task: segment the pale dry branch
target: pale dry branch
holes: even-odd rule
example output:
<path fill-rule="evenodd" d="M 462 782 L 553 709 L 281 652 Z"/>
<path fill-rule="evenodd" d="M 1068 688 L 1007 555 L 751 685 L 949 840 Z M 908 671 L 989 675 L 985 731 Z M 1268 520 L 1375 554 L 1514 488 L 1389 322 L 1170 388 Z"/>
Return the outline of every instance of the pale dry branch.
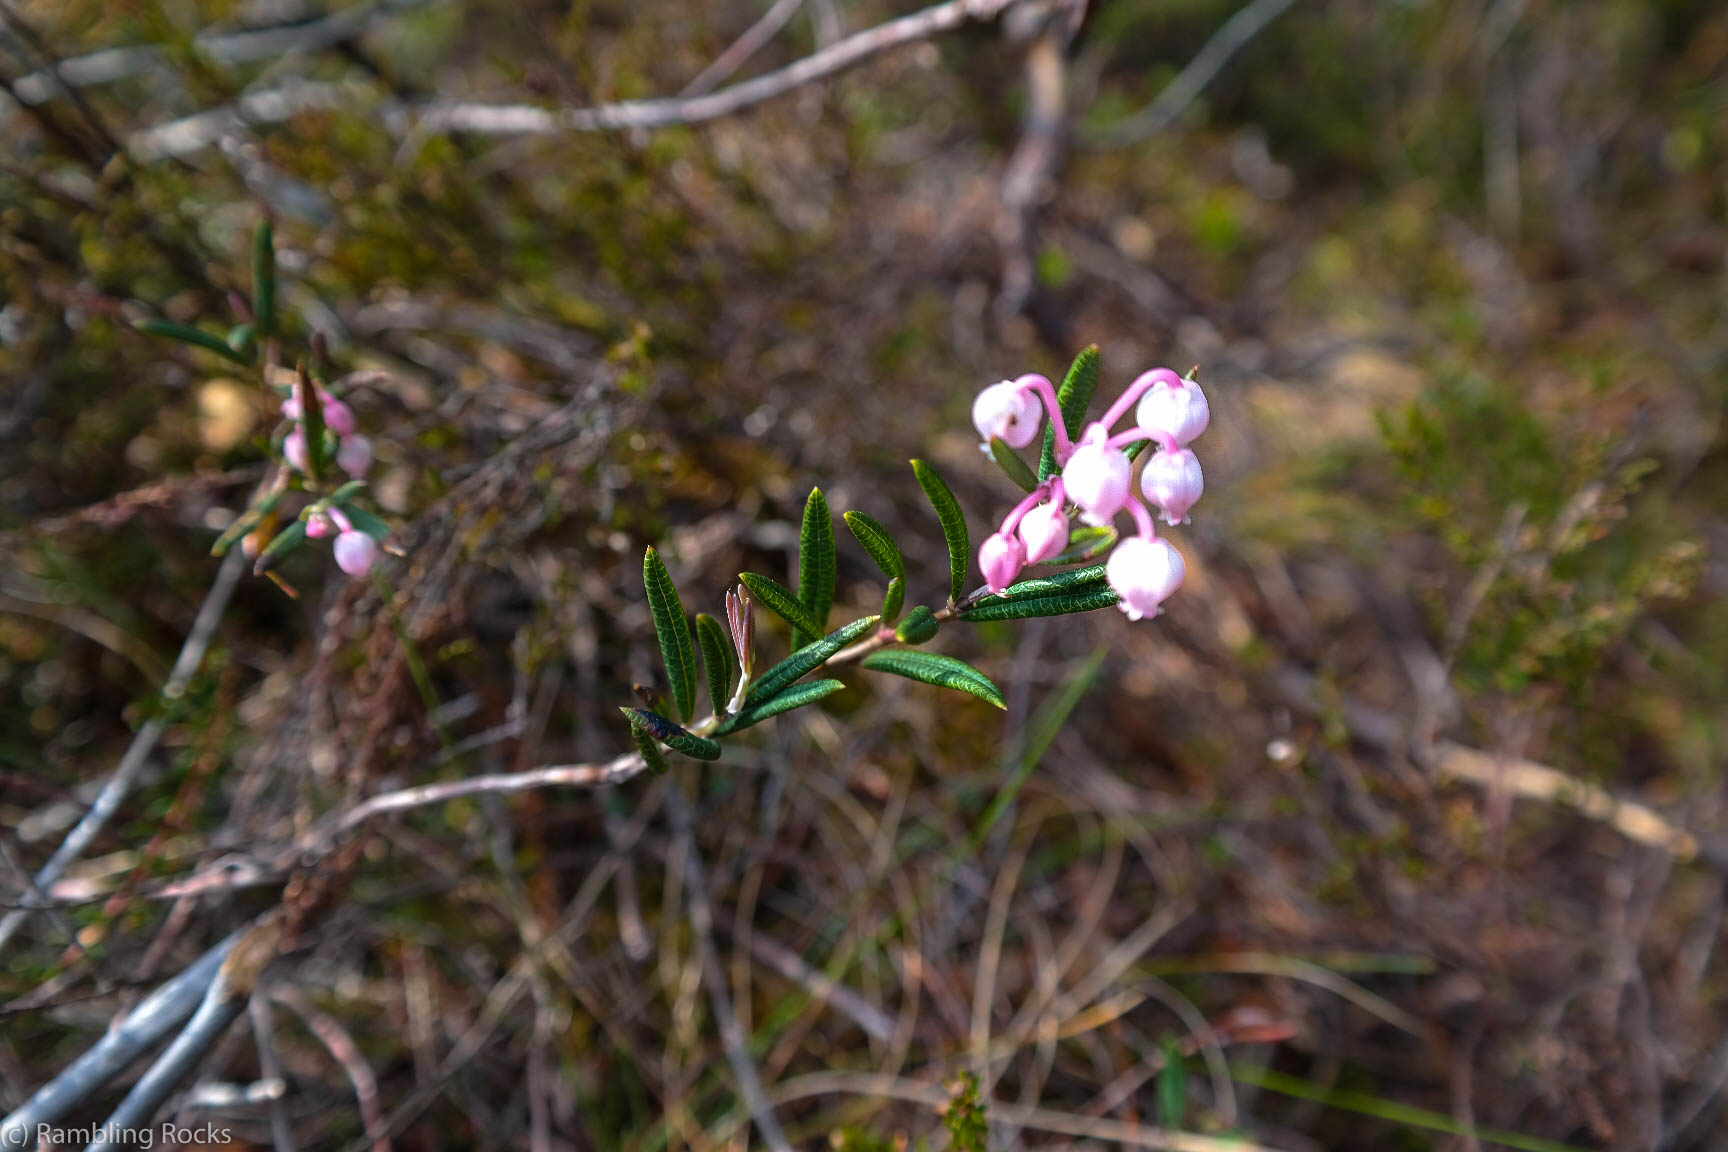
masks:
<path fill-rule="evenodd" d="M 804 0 L 776 0 L 769 10 L 706 67 L 678 94 L 680 98 L 688 98 L 705 94 L 727 79 L 746 61 L 769 42 L 787 23 L 803 4 Z"/>

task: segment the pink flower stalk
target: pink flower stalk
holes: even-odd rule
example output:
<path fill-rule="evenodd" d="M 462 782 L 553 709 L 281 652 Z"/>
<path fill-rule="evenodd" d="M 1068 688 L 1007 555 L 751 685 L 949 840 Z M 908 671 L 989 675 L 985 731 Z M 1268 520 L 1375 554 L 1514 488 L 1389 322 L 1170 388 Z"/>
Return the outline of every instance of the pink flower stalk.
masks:
<path fill-rule="evenodd" d="M 1143 395 L 1153 388 L 1174 386 L 1182 383 L 1182 378 L 1171 369 L 1162 367 L 1150 370 L 1135 379 L 1114 402 L 1100 421 L 1106 429 L 1113 427 Z"/>
<path fill-rule="evenodd" d="M 1161 603 L 1179 589 L 1185 577 L 1185 565 L 1179 552 L 1164 539 L 1138 534 L 1123 540 L 1112 553 L 1106 565 L 1106 576 L 1111 587 L 1120 597 L 1119 607 L 1131 621 L 1159 615 Z"/>
<path fill-rule="evenodd" d="M 374 455 L 372 444 L 365 436 L 349 435 L 340 440 L 336 456 L 336 464 L 353 479 L 363 479 L 373 462 Z"/>
<path fill-rule="evenodd" d="M 1060 554 L 1067 545 L 1069 537 L 1069 523 L 1063 509 L 1065 496 L 1061 481 L 1057 481 L 1048 501 L 1037 506 L 1023 516 L 1018 527 L 1018 535 L 1026 556 L 1026 562 L 1033 565 L 1042 563 Z"/>
<path fill-rule="evenodd" d="M 1000 531 L 985 540 L 979 551 L 979 563 L 991 593 L 999 593 L 1009 586 L 1026 564 L 1026 553 L 1020 541 L 1008 531 Z"/>
<path fill-rule="evenodd" d="M 1200 463 L 1192 451 L 1185 449 L 1156 451 L 1147 462 L 1141 477 L 1141 489 L 1146 499 L 1162 510 L 1165 523 L 1173 525 L 1186 521 L 1189 510 L 1202 496 L 1204 480 Z"/>
<path fill-rule="evenodd" d="M 1107 525 L 1127 504 L 1130 496 L 1132 466 L 1123 452 L 1110 448 L 1103 424 L 1095 424 L 1088 427 L 1079 444 L 1075 446 L 1063 470 L 1061 479 L 1068 498 L 1077 505 L 1085 522 L 1095 526 Z"/>
<path fill-rule="evenodd" d="M 283 453 L 290 465 L 301 473 L 310 473 L 310 460 L 307 441 L 303 428 L 297 424 L 289 433 L 283 443 Z"/>
<path fill-rule="evenodd" d="M 1205 432 L 1209 424 L 1209 405 L 1197 382 L 1177 378 L 1173 383 L 1161 379 L 1140 398 L 1135 421 L 1167 447 L 1185 447 Z"/>

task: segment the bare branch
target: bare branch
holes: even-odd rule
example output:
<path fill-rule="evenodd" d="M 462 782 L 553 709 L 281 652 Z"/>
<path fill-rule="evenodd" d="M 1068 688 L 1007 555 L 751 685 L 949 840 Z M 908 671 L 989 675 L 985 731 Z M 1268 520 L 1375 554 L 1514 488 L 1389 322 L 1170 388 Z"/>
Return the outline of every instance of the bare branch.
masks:
<path fill-rule="evenodd" d="M 776 0 L 775 4 L 731 45 L 698 74 L 678 95 L 683 99 L 705 94 L 728 78 L 747 60 L 770 41 L 785 25 L 803 4 L 804 0 Z"/>

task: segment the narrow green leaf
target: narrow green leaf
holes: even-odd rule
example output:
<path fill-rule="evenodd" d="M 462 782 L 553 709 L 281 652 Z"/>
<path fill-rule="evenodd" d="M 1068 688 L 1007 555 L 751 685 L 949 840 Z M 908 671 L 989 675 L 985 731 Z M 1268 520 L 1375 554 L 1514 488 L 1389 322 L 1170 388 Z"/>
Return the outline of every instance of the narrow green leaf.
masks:
<path fill-rule="evenodd" d="M 890 673 L 927 684 L 954 689 L 971 694 L 1001 709 L 1006 709 L 1006 702 L 1001 692 L 987 676 L 964 662 L 949 656 L 927 652 L 883 651 L 868 656 L 861 663 L 864 668 Z"/>
<path fill-rule="evenodd" d="M 730 698 L 731 686 L 737 682 L 736 654 L 720 623 L 710 615 L 699 613 L 696 617 L 696 637 L 701 653 L 712 708 L 715 714 L 721 714 Z"/>
<path fill-rule="evenodd" d="M 948 486 L 930 466 L 921 460 L 913 459 L 911 463 L 916 477 L 936 513 L 941 524 L 949 555 L 950 571 L 950 602 L 959 600 L 963 593 L 970 557 L 969 538 L 963 512 Z"/>
<path fill-rule="evenodd" d="M 1109 549 L 1118 539 L 1118 531 L 1112 526 L 1080 526 L 1070 532 L 1068 548 L 1045 563 L 1056 565 L 1091 559 Z"/>
<path fill-rule="evenodd" d="M 1166 1038 L 1162 1045 L 1163 1064 L 1157 1076 L 1156 1096 L 1160 1127 L 1170 1132 L 1181 1131 L 1185 1120 L 1187 1097 L 1186 1073 L 1180 1044 L 1173 1038 Z"/>
<path fill-rule="evenodd" d="M 675 586 L 656 550 L 650 547 L 646 550 L 644 564 L 644 584 L 657 636 L 662 652 L 674 705 L 679 719 L 688 719 L 694 710 L 697 682 L 696 657 L 687 619 Z"/>
<path fill-rule="evenodd" d="M 254 565 L 254 574 L 262 574 L 278 560 L 299 546 L 306 538 L 306 525 L 304 521 L 296 520 L 288 525 L 269 542 L 260 553 Z"/>
<path fill-rule="evenodd" d="M 758 601 L 797 629 L 813 635 L 820 635 L 823 627 L 814 620 L 792 592 L 768 577 L 753 573 L 741 573 L 739 579 Z"/>
<path fill-rule="evenodd" d="M 272 226 L 268 220 L 262 220 L 254 233 L 252 257 L 254 323 L 258 336 L 267 338 L 274 333 L 276 317 L 276 275 Z"/>
<path fill-rule="evenodd" d="M 836 679 L 821 679 L 792 686 L 773 698 L 760 701 L 749 705 L 715 729 L 716 734 L 727 734 L 747 728 L 779 714 L 817 701 L 843 688 L 844 684 Z"/>
<path fill-rule="evenodd" d="M 251 356 L 235 350 L 222 338 L 195 328 L 165 320 L 147 319 L 135 323 L 134 328 L 151 335 L 161 336 L 215 353 L 237 364 L 248 365 L 252 362 Z"/>
<path fill-rule="evenodd" d="M 633 727 L 672 749 L 692 758 L 709 761 L 720 759 L 722 751 L 721 744 L 688 731 L 667 718 L 645 709 L 622 707 L 622 711 Z"/>
<path fill-rule="evenodd" d="M 1063 416 L 1064 426 L 1070 438 L 1077 436 L 1083 426 L 1086 413 L 1100 378 L 1101 354 L 1097 345 L 1089 345 L 1077 355 L 1057 393 L 1058 404 Z M 1056 472 L 1054 428 L 1046 428 L 1038 474 L 1039 479 L 1046 479 Z"/>
<path fill-rule="evenodd" d="M 355 529 L 381 542 L 392 532 L 388 523 L 369 511 L 351 502 L 343 502 L 338 505 Z"/>
<path fill-rule="evenodd" d="M 915 645 L 923 644 L 934 637 L 938 632 L 940 625 L 931 609 L 924 605 L 919 605 L 914 607 L 896 630 L 896 638 L 899 642 Z"/>
<path fill-rule="evenodd" d="M 1080 613 L 1115 606 L 1118 602 L 1118 595 L 1106 585 L 1087 585 L 1084 590 L 1043 596 L 1006 599 L 990 597 L 962 613 L 961 619 L 970 622 L 1023 619 Z"/>
<path fill-rule="evenodd" d="M 904 578 L 906 574 L 902 553 L 885 526 L 862 512 L 849 511 L 844 514 L 844 519 L 850 531 L 884 574 L 891 578 Z"/>
<path fill-rule="evenodd" d="M 669 771 L 669 765 L 655 740 L 633 723 L 631 727 L 632 738 L 649 771 L 657 775 L 664 774 Z"/>
<path fill-rule="evenodd" d="M 903 605 L 905 589 L 905 580 L 901 577 L 895 577 L 890 581 L 885 593 L 880 615 L 884 623 L 892 623 L 898 616 Z"/>
<path fill-rule="evenodd" d="M 332 503 L 341 504 L 345 503 L 367 487 L 365 480 L 350 480 L 342 485 L 331 494 L 329 499 Z"/>
<path fill-rule="evenodd" d="M 804 509 L 800 532 L 798 599 L 809 614 L 821 626 L 807 634 L 796 628 L 792 638 L 793 648 L 801 647 L 820 636 L 825 628 L 835 593 L 837 567 L 834 531 L 829 506 L 819 488 L 812 488 Z"/>
<path fill-rule="evenodd" d="M 989 444 L 991 456 L 1006 475 L 1024 491 L 1030 492 L 1038 485 L 1038 479 L 1029 467 L 1004 440 L 998 437 L 991 437 Z"/>
<path fill-rule="evenodd" d="M 284 494 L 284 490 L 278 489 L 269 492 L 254 505 L 245 511 L 218 537 L 211 550 L 211 556 L 222 557 L 230 547 L 253 529 L 264 517 L 274 510 Z"/>
<path fill-rule="evenodd" d="M 303 359 L 297 366 L 296 397 L 301 408 L 300 425 L 306 444 L 306 452 L 310 477 L 316 481 L 327 462 L 322 405 L 322 398 L 311 378 Z"/>
<path fill-rule="evenodd" d="M 763 673 L 750 688 L 747 695 L 747 702 L 769 699 L 806 674 L 813 670 L 847 645 L 863 636 L 878 624 L 879 617 L 871 616 L 853 622 L 814 642 L 799 649 Z"/>
<path fill-rule="evenodd" d="M 1019 581 L 981 603 L 999 598 L 1005 599 L 1042 596 L 1057 592 L 1075 591 L 1085 586 L 1103 583 L 1107 579 L 1106 566 L 1101 564 Z"/>

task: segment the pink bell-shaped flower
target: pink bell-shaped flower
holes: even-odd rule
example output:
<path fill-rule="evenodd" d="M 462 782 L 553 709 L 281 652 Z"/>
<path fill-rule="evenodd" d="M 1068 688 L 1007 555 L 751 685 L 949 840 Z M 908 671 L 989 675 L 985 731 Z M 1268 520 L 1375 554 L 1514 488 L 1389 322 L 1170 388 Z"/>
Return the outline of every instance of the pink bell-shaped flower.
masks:
<path fill-rule="evenodd" d="M 1148 501 L 1162 510 L 1165 523 L 1173 525 L 1184 521 L 1190 508 L 1200 499 L 1204 486 L 1202 469 L 1194 453 L 1186 448 L 1173 451 L 1164 450 L 1156 451 L 1147 462 L 1141 478 L 1142 491 Z"/>
<path fill-rule="evenodd" d="M 323 424 L 340 437 L 352 436 L 357 429 L 356 419 L 351 409 L 344 402 L 331 398 L 325 398 L 322 405 Z"/>
<path fill-rule="evenodd" d="M 1067 495 L 1080 509 L 1084 521 L 1095 526 L 1107 525 L 1125 506 L 1130 496 L 1132 466 L 1123 452 L 1109 447 L 1100 426 L 1094 424 L 1074 450 L 1063 470 L 1062 482 Z"/>
<path fill-rule="evenodd" d="M 342 438 L 337 451 L 336 464 L 353 479 L 363 479 L 373 462 L 374 455 L 371 442 L 364 436 L 353 435 Z"/>
<path fill-rule="evenodd" d="M 1054 499 L 1032 509 L 1021 520 L 1018 527 L 1019 539 L 1024 548 L 1026 564 L 1042 563 L 1061 553 L 1067 545 L 1069 537 L 1068 519 L 1063 512 L 1062 499 Z"/>
<path fill-rule="evenodd" d="M 310 474 L 310 463 L 307 440 L 303 428 L 297 425 L 285 437 L 283 444 L 284 456 L 292 467 L 303 474 Z"/>
<path fill-rule="evenodd" d="M 1177 447 L 1185 447 L 1201 435 L 1209 426 L 1209 406 L 1199 385 L 1195 381 L 1179 380 L 1174 384 L 1160 381 L 1143 395 L 1136 410 L 1136 422 L 1140 427 L 1165 438 L 1166 442 Z"/>
<path fill-rule="evenodd" d="M 362 578 L 369 573 L 379 553 L 378 545 L 371 537 L 362 532 L 350 529 L 340 533 L 332 545 L 337 564 L 344 573 L 355 578 Z"/>
<path fill-rule="evenodd" d="M 1000 592 L 1011 584 L 1026 564 L 1026 553 L 1020 541 L 1016 537 L 999 531 L 985 540 L 979 550 L 979 564 L 991 593 Z"/>
<path fill-rule="evenodd" d="M 973 421 L 983 441 L 983 451 L 988 452 L 990 438 L 999 437 L 1012 448 L 1023 448 L 1030 444 L 1039 431 L 1042 409 L 1039 397 L 1029 389 L 1022 388 L 1017 382 L 1005 380 L 982 390 L 974 401 L 972 412 Z"/>
<path fill-rule="evenodd" d="M 1161 603 L 1180 587 L 1185 577 L 1185 565 L 1179 552 L 1162 538 L 1135 536 L 1123 540 L 1112 553 L 1106 565 L 1106 574 L 1109 585 L 1121 598 L 1118 606 L 1131 621 L 1158 615 Z"/>

